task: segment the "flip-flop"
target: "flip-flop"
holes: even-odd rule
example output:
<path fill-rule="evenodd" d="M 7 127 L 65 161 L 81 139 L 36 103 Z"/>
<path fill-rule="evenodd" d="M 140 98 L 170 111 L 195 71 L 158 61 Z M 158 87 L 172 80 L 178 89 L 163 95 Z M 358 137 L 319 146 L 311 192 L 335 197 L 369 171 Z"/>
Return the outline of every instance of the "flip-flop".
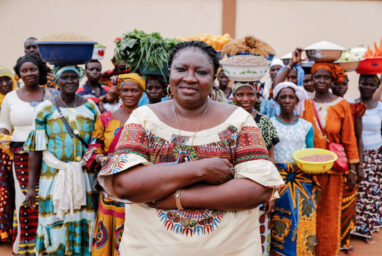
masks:
<path fill-rule="evenodd" d="M 365 238 L 365 242 L 368 244 L 375 244 L 375 240 L 372 238 Z"/>

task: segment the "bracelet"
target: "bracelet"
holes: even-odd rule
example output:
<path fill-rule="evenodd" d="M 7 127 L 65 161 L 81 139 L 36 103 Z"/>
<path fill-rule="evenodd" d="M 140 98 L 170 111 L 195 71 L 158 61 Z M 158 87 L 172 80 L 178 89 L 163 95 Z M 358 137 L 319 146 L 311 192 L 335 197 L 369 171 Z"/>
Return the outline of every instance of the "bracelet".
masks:
<path fill-rule="evenodd" d="M 289 64 L 285 67 L 288 68 L 289 68 L 290 71 L 292 69 L 290 65 Z"/>
<path fill-rule="evenodd" d="M 180 210 L 184 210 L 183 206 L 182 208 L 181 199 L 181 190 L 177 190 L 175 193 L 175 197 L 176 205 L 179 211 Z"/>
<path fill-rule="evenodd" d="M 356 171 L 351 169 L 350 172 L 351 173 L 355 175 L 357 175 L 357 172 Z"/>

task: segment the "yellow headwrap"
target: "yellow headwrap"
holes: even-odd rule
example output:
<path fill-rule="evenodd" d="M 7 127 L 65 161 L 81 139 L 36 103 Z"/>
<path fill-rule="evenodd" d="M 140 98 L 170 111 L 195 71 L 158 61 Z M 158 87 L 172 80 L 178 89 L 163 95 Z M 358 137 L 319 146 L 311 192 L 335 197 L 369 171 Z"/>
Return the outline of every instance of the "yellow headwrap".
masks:
<path fill-rule="evenodd" d="M 118 75 L 117 88 L 119 90 L 122 84 L 127 81 L 132 81 L 138 85 L 141 89 L 142 91 L 142 95 L 145 90 L 146 84 L 145 80 L 138 74 L 136 73 L 129 73 L 125 74 Z"/>
<path fill-rule="evenodd" d="M 0 66 L 0 77 L 4 77 L 5 76 L 11 78 L 12 82 L 12 90 L 16 89 L 15 88 L 15 78 L 10 69 L 7 68 L 3 66 Z M 5 96 L 5 95 L 0 93 L 0 107 L 2 104 L 3 100 Z"/>

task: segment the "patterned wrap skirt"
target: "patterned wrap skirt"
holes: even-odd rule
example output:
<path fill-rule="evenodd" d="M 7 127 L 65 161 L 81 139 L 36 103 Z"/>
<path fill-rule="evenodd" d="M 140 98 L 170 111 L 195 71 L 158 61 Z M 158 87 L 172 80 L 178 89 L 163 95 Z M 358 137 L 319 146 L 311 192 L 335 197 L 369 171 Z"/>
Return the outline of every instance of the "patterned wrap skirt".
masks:
<path fill-rule="evenodd" d="M 0 148 L 0 242 L 11 242 L 12 238 L 12 225 L 14 209 L 14 187 L 12 173 L 12 161 L 9 155 Z"/>
<path fill-rule="evenodd" d="M 279 190 L 280 198 L 276 200 L 275 207 L 272 217 L 272 239 L 271 245 L 272 255 L 294 256 L 299 255 L 304 256 L 315 255 L 316 233 L 316 211 L 319 194 L 319 189 L 316 183 L 313 181 L 312 176 L 307 174 L 300 170 L 293 163 L 277 163 L 277 167 L 286 185 Z"/>
<path fill-rule="evenodd" d="M 28 153 L 23 150 L 23 143 L 17 142 L 11 145 L 12 152 L 14 153 L 13 173 L 15 192 L 15 208 L 13 224 L 13 252 L 19 255 L 34 255 L 36 231 L 38 223 L 38 203 L 36 202 L 36 208 L 29 208 L 26 204 L 26 197 L 28 182 Z M 38 187 L 38 178 L 37 180 L 36 188 Z M 36 189 L 36 196 L 38 194 L 38 189 Z"/>
<path fill-rule="evenodd" d="M 365 179 L 359 184 L 357 192 L 357 198 L 356 211 L 357 217 L 356 226 L 352 233 L 355 235 L 367 238 L 371 238 L 371 236 L 378 228 L 382 226 L 382 146 L 378 150 L 364 150 L 364 169 Z"/>
<path fill-rule="evenodd" d="M 125 208 L 124 204 L 107 198 L 105 196 L 101 191 L 99 199 L 99 203 L 96 222 L 94 231 L 93 240 L 92 256 L 117 256 L 124 228 L 125 216 Z"/>

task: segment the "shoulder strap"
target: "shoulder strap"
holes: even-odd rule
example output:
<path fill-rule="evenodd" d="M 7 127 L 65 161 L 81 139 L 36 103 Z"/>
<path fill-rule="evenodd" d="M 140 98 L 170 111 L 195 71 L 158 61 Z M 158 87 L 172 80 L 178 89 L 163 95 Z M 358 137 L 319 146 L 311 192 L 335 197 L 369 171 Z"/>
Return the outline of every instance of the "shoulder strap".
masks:
<path fill-rule="evenodd" d="M 58 111 L 59 115 L 65 126 L 68 131 L 69 135 L 73 138 L 75 137 L 76 138 L 87 148 L 88 148 L 88 145 L 81 137 L 74 133 L 72 128 L 68 122 L 67 120 L 62 113 L 60 108 L 56 100 L 56 98 L 52 98 L 54 99 L 52 100 L 55 106 Z"/>
<path fill-rule="evenodd" d="M 320 120 L 319 116 L 315 103 L 314 99 L 311 100 L 313 107 L 314 113 L 316 117 L 317 122 L 322 133 L 326 139 L 329 144 L 329 141 L 327 137 L 326 132 L 325 132 Z"/>

